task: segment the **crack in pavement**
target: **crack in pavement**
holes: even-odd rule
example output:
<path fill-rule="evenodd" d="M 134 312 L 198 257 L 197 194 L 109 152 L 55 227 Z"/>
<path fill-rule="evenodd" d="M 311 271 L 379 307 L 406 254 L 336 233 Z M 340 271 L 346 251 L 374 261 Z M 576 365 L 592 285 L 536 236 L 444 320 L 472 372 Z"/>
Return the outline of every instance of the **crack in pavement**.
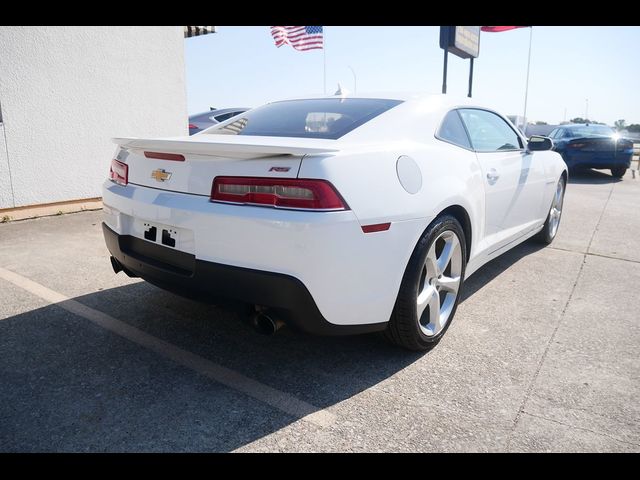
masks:
<path fill-rule="evenodd" d="M 612 195 L 616 183 L 612 185 L 588 244 L 586 252 L 582 254 L 583 259 L 568 298 L 559 317 L 558 321 L 551 335 L 548 340 L 535 372 L 530 381 L 521 404 L 519 408 L 508 436 L 506 448 L 508 453 L 511 449 L 511 442 L 518 423 L 523 413 L 525 413 L 525 407 L 528 401 L 545 360 L 546 360 L 549 350 L 564 319 L 567 310 L 575 292 L 578 283 L 582 275 L 587 258 L 590 254 L 589 251 Z M 579 427 L 571 427 L 574 428 L 581 428 Z"/>
<path fill-rule="evenodd" d="M 525 411 L 521 412 L 525 415 L 533 417 L 554 423 L 570 428 L 584 431 L 600 436 L 604 437 L 609 438 L 616 441 L 637 447 L 639 448 L 640 444 L 621 439 L 608 434 L 604 432 L 600 432 L 596 431 L 586 428 L 569 424 L 550 418 L 541 415 L 535 414 Z"/>
<path fill-rule="evenodd" d="M 554 247 L 548 246 L 547 248 L 554 250 L 585 255 L 589 256 L 593 256 L 610 259 L 615 260 L 623 261 L 633 263 L 640 263 L 640 261 L 624 258 L 619 257 L 615 257 L 603 254 L 591 252 L 585 252 L 567 249 L 558 247 Z"/>

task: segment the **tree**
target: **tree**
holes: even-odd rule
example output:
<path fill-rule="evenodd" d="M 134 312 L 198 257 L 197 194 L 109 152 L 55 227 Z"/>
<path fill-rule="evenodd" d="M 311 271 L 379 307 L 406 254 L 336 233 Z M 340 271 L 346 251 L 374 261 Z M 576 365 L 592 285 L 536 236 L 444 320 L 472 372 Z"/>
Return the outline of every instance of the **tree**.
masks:
<path fill-rule="evenodd" d="M 544 121 L 537 121 L 536 120 L 535 125 L 548 125 L 548 123 Z"/>
<path fill-rule="evenodd" d="M 626 121 L 623 119 L 619 119 L 614 122 L 614 127 L 615 125 L 616 130 L 620 131 L 625 129 L 626 125 Z"/>
<path fill-rule="evenodd" d="M 586 119 L 585 119 L 581 117 L 575 117 L 577 118 L 570 119 L 570 123 L 581 124 L 604 124 L 603 122 L 599 122 L 594 120 Z"/>
<path fill-rule="evenodd" d="M 627 130 L 630 132 L 640 132 L 640 124 L 631 124 L 627 126 Z"/>

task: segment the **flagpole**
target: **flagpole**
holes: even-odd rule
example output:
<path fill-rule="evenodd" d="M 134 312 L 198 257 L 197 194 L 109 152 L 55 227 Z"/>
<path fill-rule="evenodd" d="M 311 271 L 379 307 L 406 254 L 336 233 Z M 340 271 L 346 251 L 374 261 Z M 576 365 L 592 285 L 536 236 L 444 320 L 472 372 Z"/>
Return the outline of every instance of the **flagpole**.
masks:
<path fill-rule="evenodd" d="M 525 92 L 524 107 L 524 111 L 523 115 L 524 119 L 524 130 L 526 133 L 527 121 L 527 111 L 528 89 L 529 81 L 530 65 L 531 55 L 532 39 L 532 35 L 533 29 L 530 25 L 530 37 L 528 57 L 527 71 L 526 82 Z"/>
<path fill-rule="evenodd" d="M 326 28 L 322 26 L 323 30 L 323 89 L 325 96 L 327 92 L 326 89 Z"/>

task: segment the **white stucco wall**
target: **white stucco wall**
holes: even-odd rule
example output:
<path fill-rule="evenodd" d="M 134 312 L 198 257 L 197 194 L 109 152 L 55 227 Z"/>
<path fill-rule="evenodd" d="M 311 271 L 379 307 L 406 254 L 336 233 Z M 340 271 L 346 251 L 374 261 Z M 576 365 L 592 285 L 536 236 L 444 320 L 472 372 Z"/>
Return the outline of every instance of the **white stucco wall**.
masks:
<path fill-rule="evenodd" d="M 3 124 L 0 124 L 0 208 L 2 208 L 5 204 L 7 207 L 12 206 L 13 199 L 11 189 L 10 178 L 10 174 L 4 134 L 4 128 Z"/>
<path fill-rule="evenodd" d="M 188 122 L 186 104 L 183 26 L 67 27 L 48 26 L 38 27 L 1 26 L 0 31 L 0 102 L 6 139 L 0 139 L 0 208 L 96 197 L 101 196 L 100 187 L 107 174 L 115 146 L 109 138 L 120 136 L 157 136 L 186 135 Z M 7 180 L 10 166 L 14 195 Z"/>

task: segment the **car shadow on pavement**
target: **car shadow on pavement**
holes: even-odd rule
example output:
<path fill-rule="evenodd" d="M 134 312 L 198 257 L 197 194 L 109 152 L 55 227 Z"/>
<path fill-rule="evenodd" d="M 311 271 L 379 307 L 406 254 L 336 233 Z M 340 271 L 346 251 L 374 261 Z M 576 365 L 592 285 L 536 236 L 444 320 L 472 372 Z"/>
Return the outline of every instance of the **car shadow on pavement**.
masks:
<path fill-rule="evenodd" d="M 581 169 L 574 171 L 570 171 L 568 184 L 601 184 L 616 183 L 622 181 L 623 179 L 611 175 L 609 171 L 601 171 L 590 169 Z"/>
<path fill-rule="evenodd" d="M 91 452 L 169 451 L 222 452 L 231 451 L 286 427 L 299 419 L 195 372 L 66 310 L 57 305 L 49 305 L 4 319 L 0 324 L 0 452 L 56 451 Z M 175 346 L 322 409 L 334 406 L 380 383 L 423 357 L 423 353 L 405 351 L 390 345 L 378 334 L 346 337 L 316 337 L 293 332 L 285 328 L 269 337 L 257 334 L 231 309 L 203 304 L 179 297 L 142 281 L 77 297 L 75 301 L 111 316 Z M 462 302 L 521 258 L 540 249 L 539 245 L 525 242 L 482 268 L 465 283 Z M 308 430 L 312 435 L 319 427 L 312 425 Z"/>
<path fill-rule="evenodd" d="M 460 302 L 464 302 L 468 298 L 521 259 L 542 249 L 546 246 L 531 239 L 515 247 L 489 262 L 473 273 L 473 275 L 464 281 Z"/>
<path fill-rule="evenodd" d="M 0 452 L 67 452 L 184 451 L 207 452 L 231 451 L 285 427 L 299 419 L 195 372 L 55 305 L 50 305 L 4 319 L 0 324 Z M 347 337 L 313 337 L 283 329 L 271 337 L 259 335 L 230 310 L 187 300 L 161 290 L 144 281 L 77 297 L 72 300 L 102 312 L 191 353 L 322 409 L 335 405 L 377 384 L 422 357 L 419 353 L 403 351 L 389 345 L 378 335 Z"/>

